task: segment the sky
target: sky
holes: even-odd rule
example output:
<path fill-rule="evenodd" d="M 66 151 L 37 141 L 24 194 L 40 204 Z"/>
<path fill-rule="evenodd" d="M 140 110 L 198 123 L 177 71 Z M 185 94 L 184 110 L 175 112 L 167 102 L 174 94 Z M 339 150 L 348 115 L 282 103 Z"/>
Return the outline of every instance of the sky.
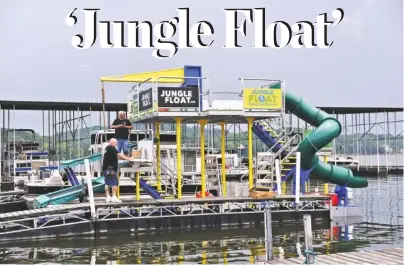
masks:
<path fill-rule="evenodd" d="M 1 100 L 66 101 L 101 102 L 99 77 L 106 75 L 117 75 L 180 67 L 184 65 L 202 65 L 203 75 L 209 77 L 209 86 L 214 91 L 241 91 L 240 77 L 261 77 L 286 80 L 286 89 L 299 95 L 315 106 L 374 106 L 403 107 L 403 9 L 401 0 L 311 1 L 241 1 L 237 0 L 205 1 L 165 0 L 135 1 L 84 1 L 71 0 L 65 1 L 40 0 L 36 1 L 4 0 L 0 2 L 0 37 Z M 75 11 L 79 21 L 74 27 L 68 27 L 65 22 L 66 15 L 75 8 L 100 8 L 99 20 L 147 20 L 155 24 L 163 20 L 168 20 L 177 15 L 177 8 L 190 7 L 191 23 L 206 20 L 212 23 L 215 29 L 214 44 L 207 49 L 181 49 L 172 58 L 161 60 L 152 57 L 150 49 L 102 49 L 98 43 L 88 50 L 77 50 L 71 44 L 71 37 L 84 31 L 82 11 Z M 225 8 L 251 8 L 266 7 L 266 24 L 279 20 L 286 21 L 291 24 L 301 20 L 315 21 L 318 14 L 331 12 L 338 7 L 345 11 L 345 18 L 337 26 L 329 28 L 329 39 L 335 42 L 329 49 L 297 49 L 287 48 L 276 50 L 271 48 L 259 49 L 252 48 L 253 32 L 250 26 L 248 34 L 242 41 L 243 47 L 238 49 L 222 49 L 225 42 Z M 107 84 L 106 102 L 126 102 L 129 84 Z"/>

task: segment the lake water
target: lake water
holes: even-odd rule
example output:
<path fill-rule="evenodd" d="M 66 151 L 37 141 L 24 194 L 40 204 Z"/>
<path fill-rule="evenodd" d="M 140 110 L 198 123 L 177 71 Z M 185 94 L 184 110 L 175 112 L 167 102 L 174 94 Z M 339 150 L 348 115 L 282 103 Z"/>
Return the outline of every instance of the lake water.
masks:
<path fill-rule="evenodd" d="M 39 263 L 54 264 L 120 264 L 173 263 L 188 264 L 192 263 L 207 264 L 230 263 L 236 264 L 263 261 L 265 256 L 264 233 L 262 227 L 252 229 L 238 229 L 222 231 L 217 229 L 194 232 L 146 235 L 141 237 L 120 236 L 93 239 L 67 240 L 49 240 L 30 242 L 9 243 L 5 246 L 0 246 L 0 263 L 17 264 Z M 394 247 L 402 247 L 403 243 L 403 176 L 390 176 L 377 179 L 369 179 L 369 188 L 353 190 L 354 203 L 361 205 L 363 217 L 361 221 L 349 225 L 341 224 L 333 226 L 328 223 L 314 223 L 313 228 L 314 248 L 317 253 L 328 253 L 354 251 L 360 249 L 370 249 Z M 273 234 L 274 258 L 300 256 L 304 247 L 304 240 L 303 223 L 283 223 L 273 225 Z"/>

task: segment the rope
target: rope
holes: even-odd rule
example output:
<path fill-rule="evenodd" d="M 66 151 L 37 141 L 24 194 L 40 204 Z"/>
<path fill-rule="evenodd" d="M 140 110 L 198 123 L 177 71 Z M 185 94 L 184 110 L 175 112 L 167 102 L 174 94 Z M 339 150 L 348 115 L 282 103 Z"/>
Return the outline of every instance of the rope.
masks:
<path fill-rule="evenodd" d="M 302 264 L 309 264 L 313 265 L 318 264 L 315 257 L 317 255 L 312 251 L 310 250 L 306 250 L 304 251 L 306 259 Z M 314 260 L 314 263 L 308 263 L 308 256 L 311 255 L 312 255 Z"/>

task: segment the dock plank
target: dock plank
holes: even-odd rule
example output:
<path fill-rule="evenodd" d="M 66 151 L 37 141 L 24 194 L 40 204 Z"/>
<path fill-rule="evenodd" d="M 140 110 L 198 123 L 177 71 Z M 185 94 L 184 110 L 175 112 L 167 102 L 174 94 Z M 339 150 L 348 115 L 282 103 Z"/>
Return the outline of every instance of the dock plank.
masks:
<path fill-rule="evenodd" d="M 352 259 L 352 258 L 339 255 L 340 253 L 336 254 L 330 254 L 329 256 L 335 259 L 337 259 L 341 262 L 342 261 L 347 264 L 360 264 L 364 263 L 356 259 Z"/>
<path fill-rule="evenodd" d="M 286 259 L 294 262 L 297 264 L 302 264 L 305 260 L 305 258 L 303 257 L 299 258 L 301 257 L 298 257 L 294 258 L 290 258 Z"/>
<path fill-rule="evenodd" d="M 369 264 L 380 264 L 380 262 L 376 261 L 373 259 L 369 259 L 369 257 L 363 257 L 358 254 L 360 253 L 338 253 L 339 257 L 340 256 L 351 258 L 354 260 L 358 260 L 356 261 Z"/>
<path fill-rule="evenodd" d="M 401 251 L 401 253 L 394 250 L 386 249 L 382 249 L 384 250 L 376 250 L 376 252 L 379 252 L 384 253 L 391 256 L 399 257 L 403 257 L 404 253 L 403 255 L 403 251 Z"/>
<path fill-rule="evenodd" d="M 388 264 L 396 264 L 397 258 L 392 258 L 394 257 L 383 255 L 378 254 L 368 251 L 370 252 L 364 252 L 366 256 L 372 259 L 373 260 L 379 260 L 383 263 Z"/>
<path fill-rule="evenodd" d="M 319 263 L 332 265 L 337 264 L 347 264 L 345 263 L 341 263 L 341 260 L 334 258 L 330 257 L 327 255 L 318 255 L 320 256 L 316 256 L 316 259 Z"/>
<path fill-rule="evenodd" d="M 277 259 L 276 262 L 278 264 L 293 265 L 300 264 L 302 263 L 298 263 L 288 260 L 290 259 Z"/>
<path fill-rule="evenodd" d="M 163 206 L 177 206 L 191 204 L 197 205 L 215 203 L 244 203 L 253 202 L 282 201 L 286 200 L 291 202 L 295 200 L 295 196 L 291 195 L 286 195 L 282 196 L 278 196 L 271 198 L 261 198 L 239 197 L 224 198 L 220 197 L 211 197 L 203 198 L 187 197 L 179 199 L 160 199 L 156 200 L 152 199 L 147 199 L 139 201 L 134 200 L 124 201 L 121 203 L 117 203 L 111 204 L 104 201 L 99 202 L 95 202 L 96 208 L 107 208 L 112 206 L 117 207 L 122 207 Z M 18 215 L 0 214 L 0 220 L 5 219 L 15 219 L 22 216 L 27 217 L 37 217 L 48 214 L 53 214 L 64 213 L 73 210 L 82 210 L 90 207 L 90 203 L 73 203 L 75 204 L 59 205 L 49 207 L 25 211 L 17 211 Z M 328 201 L 331 197 L 322 195 L 314 195 L 310 194 L 308 195 L 302 195 L 300 199 L 310 201 L 317 200 Z"/>
<path fill-rule="evenodd" d="M 350 252 L 345 252 L 329 254 L 316 255 L 317 264 L 331 265 L 334 264 L 375 264 L 387 264 L 394 265 L 403 264 L 404 252 L 404 248 L 390 248 L 392 249 L 372 250 L 362 250 Z M 305 259 L 303 258 L 288 258 L 286 259 L 276 259 L 265 263 L 267 264 L 302 264 Z"/>
<path fill-rule="evenodd" d="M 305 258 L 303 257 L 295 257 L 293 258 L 288 258 L 276 259 L 269 262 L 269 264 L 302 264 L 304 262 Z"/>

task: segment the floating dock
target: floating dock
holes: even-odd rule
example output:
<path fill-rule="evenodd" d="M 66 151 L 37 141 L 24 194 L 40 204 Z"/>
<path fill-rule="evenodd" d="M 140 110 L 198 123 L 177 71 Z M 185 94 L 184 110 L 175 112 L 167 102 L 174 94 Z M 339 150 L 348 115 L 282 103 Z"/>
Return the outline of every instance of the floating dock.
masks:
<path fill-rule="evenodd" d="M 404 254 L 404 248 L 391 248 L 393 249 L 372 250 L 368 250 L 351 252 L 320 255 L 316 256 L 316 264 L 318 265 L 322 264 L 326 265 L 341 264 L 382 264 L 403 264 Z M 306 259 L 302 255 L 302 257 L 273 260 L 268 262 L 257 264 L 304 264 Z"/>
<path fill-rule="evenodd" d="M 389 175 L 400 174 L 402 175 L 404 171 L 404 167 L 402 166 L 378 166 L 380 167 L 374 166 L 360 166 L 357 168 L 353 168 L 353 170 L 352 170 L 356 175 L 361 176 L 371 177 L 376 176 L 384 176 Z"/>
<path fill-rule="evenodd" d="M 34 238 L 81 236 L 94 236 L 111 233 L 127 233 L 136 234 L 149 233 L 150 231 L 167 230 L 215 227 L 229 228 L 240 227 L 263 226 L 264 217 L 264 210 L 269 207 L 272 211 L 274 221 L 293 218 L 300 219 L 304 213 L 310 212 L 314 219 L 330 218 L 329 196 L 319 196 L 301 195 L 299 204 L 295 204 L 295 196 L 283 196 L 269 199 L 261 198 L 220 198 L 216 197 L 204 198 L 163 199 L 159 200 L 125 201 L 121 203 L 96 203 L 92 211 L 90 203 L 65 205 L 0 214 L 0 241 Z"/>

